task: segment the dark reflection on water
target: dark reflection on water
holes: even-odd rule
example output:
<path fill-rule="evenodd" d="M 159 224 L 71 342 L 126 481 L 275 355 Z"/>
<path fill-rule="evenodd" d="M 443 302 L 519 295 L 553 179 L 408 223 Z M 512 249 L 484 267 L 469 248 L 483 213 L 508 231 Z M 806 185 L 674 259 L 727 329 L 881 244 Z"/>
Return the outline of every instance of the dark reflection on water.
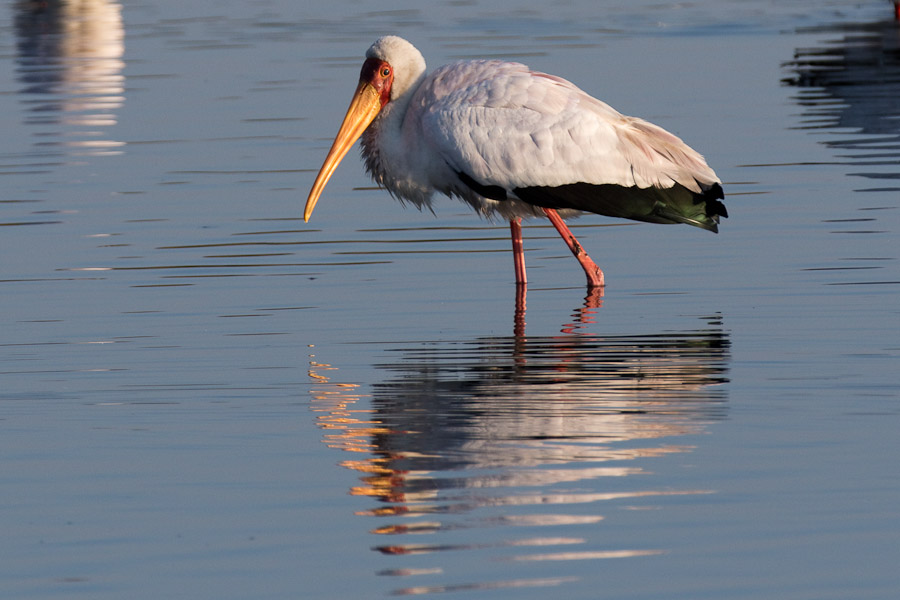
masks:
<path fill-rule="evenodd" d="M 826 285 L 845 286 L 896 286 L 896 245 L 891 234 L 896 230 L 897 200 L 900 189 L 900 22 L 885 20 L 871 23 L 840 23 L 798 30 L 825 40 L 818 46 L 796 49 L 793 60 L 783 64 L 792 74 L 782 82 L 799 89 L 794 99 L 802 109 L 800 129 L 810 132 L 835 154 L 839 165 L 849 165 L 848 175 L 864 178 L 873 183 L 855 191 L 864 193 L 862 205 L 849 199 L 832 208 L 833 217 L 820 219 L 830 228 L 829 233 L 844 237 L 864 234 L 863 243 L 846 240 L 829 243 L 828 247 L 842 253 L 836 262 L 828 262 L 826 253 L 820 253 L 817 264 L 806 267 L 804 271 L 845 275 L 828 280 Z M 814 210 L 819 211 L 824 207 L 817 205 Z"/>
<path fill-rule="evenodd" d="M 853 174 L 873 179 L 900 181 L 900 24 L 889 20 L 872 23 L 844 23 L 800 31 L 804 33 L 833 34 L 840 36 L 821 47 L 797 49 L 793 60 L 784 65 L 794 73 L 783 82 L 800 88 L 795 99 L 803 109 L 802 129 L 849 129 L 855 133 L 823 142 L 829 147 L 850 153 L 844 156 L 869 169 Z M 900 184 L 878 190 L 900 191 Z"/>
<path fill-rule="evenodd" d="M 45 128 L 36 134 L 39 138 L 37 146 L 47 149 L 43 154 L 96 155 L 117 154 L 124 143 L 110 139 L 105 131 L 116 124 L 116 111 L 124 102 L 124 32 L 120 3 L 107 0 L 94 0 L 74 2 L 59 1 L 43 2 L 26 0 L 15 3 L 15 27 L 17 39 L 17 75 L 23 86 L 20 92 L 27 111 L 25 123 Z"/>
<path fill-rule="evenodd" d="M 559 585 L 576 577 L 567 571 L 540 578 L 503 576 L 510 564 L 550 561 L 577 561 L 646 556 L 665 552 L 667 548 L 646 548 L 636 539 L 628 546 L 596 547 L 589 534 L 606 517 L 593 509 L 597 502 L 608 508 L 640 507 L 648 498 L 659 504 L 666 497 L 712 493 L 706 489 L 676 489 L 648 478 L 651 459 L 691 451 L 688 439 L 727 415 L 726 388 L 731 340 L 718 317 L 705 317 L 706 325 L 695 330 L 616 336 L 569 333 L 545 337 L 487 337 L 451 342 L 411 342 L 386 351 L 390 359 L 375 368 L 385 373 L 385 380 L 372 386 L 370 399 L 355 383 L 341 383 L 337 368 L 310 355 L 310 376 L 316 381 L 312 395 L 326 444 L 353 454 L 340 464 L 361 473 L 360 482 L 349 493 L 373 499 L 373 505 L 358 514 L 384 519 L 370 530 L 385 539 L 372 545 L 375 552 L 398 557 L 431 556 L 431 563 L 413 562 L 379 573 L 395 576 L 444 574 L 439 555 L 448 550 L 472 554 L 470 560 L 491 560 L 493 566 L 479 578 L 466 572 L 445 577 L 476 580 L 439 582 L 395 589 L 394 594 L 409 595 L 465 589 Z"/>

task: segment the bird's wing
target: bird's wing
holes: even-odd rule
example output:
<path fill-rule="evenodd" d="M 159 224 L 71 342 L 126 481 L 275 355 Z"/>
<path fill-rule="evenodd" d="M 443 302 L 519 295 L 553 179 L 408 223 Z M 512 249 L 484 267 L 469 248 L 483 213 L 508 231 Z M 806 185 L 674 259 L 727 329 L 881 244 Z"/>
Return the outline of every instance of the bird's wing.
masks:
<path fill-rule="evenodd" d="M 424 141 L 454 170 L 465 174 L 480 185 L 490 189 L 498 187 L 511 191 L 517 188 L 554 187 L 579 183 L 644 188 L 671 188 L 677 183 L 693 192 L 700 192 L 719 180 L 701 157 L 677 137 L 646 121 L 625 116 L 561 78 L 531 71 L 522 64 L 496 61 L 466 61 L 445 66 L 433 73 L 421 86 L 412 101 L 408 118 L 417 119 Z"/>

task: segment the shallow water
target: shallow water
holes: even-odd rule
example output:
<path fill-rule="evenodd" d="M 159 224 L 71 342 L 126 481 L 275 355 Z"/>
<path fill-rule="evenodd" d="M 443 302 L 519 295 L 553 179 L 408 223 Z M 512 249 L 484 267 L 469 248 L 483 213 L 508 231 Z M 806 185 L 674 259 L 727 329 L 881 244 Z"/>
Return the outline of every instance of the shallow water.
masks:
<path fill-rule="evenodd" d="M 361 598 L 449 593 L 460 598 L 893 598 L 897 592 L 900 323 L 897 235 L 900 230 L 900 32 L 886 2 L 567 3 L 510 10 L 505 2 L 382 5 L 339 1 L 312 10 L 295 3 L 136 3 L 96 1 L 55 5 L 9 4 L 0 16 L 0 106 L 7 117 L 0 149 L 0 483 L 0 589 L 5 597 Z M 363 52 L 377 35 L 398 32 L 419 46 L 431 66 L 470 55 L 511 58 L 568 78 L 621 110 L 663 125 L 703 152 L 724 182 L 729 214 L 719 233 L 583 217 L 573 229 L 607 274 L 604 296 L 587 296 L 581 272 L 549 224 L 526 224 L 527 296 L 516 297 L 507 225 L 480 221 L 454 200 L 437 201 L 434 215 L 403 209 L 370 183 L 354 155 L 341 165 L 307 226 L 301 208 L 351 94 Z"/>

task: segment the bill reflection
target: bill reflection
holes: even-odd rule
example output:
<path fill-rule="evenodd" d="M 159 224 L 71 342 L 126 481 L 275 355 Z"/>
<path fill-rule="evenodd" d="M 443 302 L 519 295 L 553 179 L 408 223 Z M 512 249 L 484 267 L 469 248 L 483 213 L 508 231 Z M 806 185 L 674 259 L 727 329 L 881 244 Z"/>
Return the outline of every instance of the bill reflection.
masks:
<path fill-rule="evenodd" d="M 497 586 L 555 585 L 572 579 L 567 571 L 552 580 L 504 577 L 510 565 L 646 557 L 666 552 L 665 548 L 647 547 L 636 539 L 633 547 L 598 547 L 591 533 L 614 517 L 597 511 L 663 505 L 668 497 L 713 493 L 707 489 L 676 489 L 653 481 L 653 460 L 691 451 L 696 436 L 727 413 L 726 388 L 730 340 L 720 321 L 713 316 L 698 330 L 632 336 L 564 335 L 549 337 L 490 337 L 456 342 L 414 343 L 387 351 L 390 360 L 375 366 L 386 374 L 384 381 L 371 387 L 371 395 L 351 384 L 341 384 L 338 368 L 310 358 L 313 404 L 326 444 L 351 454 L 341 464 L 360 473 L 360 483 L 349 491 L 374 502 L 357 514 L 384 519 L 370 528 L 371 533 L 386 540 L 372 544 L 375 551 L 417 562 L 384 571 L 383 575 L 453 576 L 439 557 L 453 551 L 455 565 L 463 554 L 480 565 L 487 559 L 494 569 L 479 577 L 469 570 L 454 576 L 470 580 L 402 588 L 393 593 L 413 594 Z"/>

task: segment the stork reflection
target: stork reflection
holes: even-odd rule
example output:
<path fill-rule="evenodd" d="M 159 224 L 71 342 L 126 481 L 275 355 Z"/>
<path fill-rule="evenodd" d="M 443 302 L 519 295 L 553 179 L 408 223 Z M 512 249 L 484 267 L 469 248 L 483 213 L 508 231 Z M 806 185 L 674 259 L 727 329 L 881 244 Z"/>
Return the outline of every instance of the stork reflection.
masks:
<path fill-rule="evenodd" d="M 597 548 L 579 533 L 600 523 L 606 516 L 577 506 L 594 505 L 618 508 L 664 502 L 663 497 L 712 493 L 708 490 L 655 484 L 649 468 L 655 459 L 691 451 L 696 436 L 726 415 L 730 339 L 719 318 L 714 316 L 694 330 L 635 335 L 564 334 L 546 337 L 488 337 L 450 342 L 415 342 L 387 349 L 385 362 L 375 365 L 385 378 L 367 390 L 341 381 L 339 369 L 310 355 L 313 406 L 326 443 L 350 454 L 341 464 L 360 473 L 360 481 L 349 493 L 371 499 L 373 504 L 357 513 L 386 520 L 370 528 L 376 536 L 399 536 L 374 545 L 376 551 L 389 555 L 439 557 L 442 551 L 461 551 L 500 558 L 500 562 L 585 560 L 645 556 L 665 551 L 635 543 L 635 547 Z M 395 593 L 408 594 L 509 585 L 555 585 L 572 578 L 562 573 L 558 581 L 520 579 L 446 583 L 398 589 Z M 417 571 L 413 566 L 385 571 L 385 575 L 407 575 Z M 530 528 L 528 537 L 516 537 L 509 528 Z M 497 528 L 496 534 L 485 536 L 486 528 Z"/>
<path fill-rule="evenodd" d="M 562 333 L 572 333 L 593 322 L 594 322 L 596 309 L 601 308 L 604 294 L 604 287 L 588 287 L 583 304 L 575 310 L 572 316 L 573 322 L 563 325 Z M 514 315 L 514 337 L 525 337 L 526 331 L 527 284 L 516 284 L 516 291 Z"/>
<path fill-rule="evenodd" d="M 793 60 L 784 65 L 794 73 L 783 82 L 799 88 L 795 100 L 803 109 L 802 130 L 838 130 L 824 144 L 831 148 L 848 152 L 842 156 L 867 169 L 853 174 L 872 179 L 900 179 L 897 166 L 900 161 L 900 24 L 887 19 L 872 23 L 844 23 L 801 30 L 805 33 L 832 34 L 840 36 L 820 46 L 796 50 Z"/>
<path fill-rule="evenodd" d="M 116 124 L 116 111 L 124 103 L 124 77 L 123 73 L 124 33 L 120 3 L 107 0 L 68 0 L 45 2 L 23 0 L 15 4 L 15 28 L 17 36 L 17 75 L 23 86 L 20 92 L 27 111 L 26 123 L 48 129 L 37 133 L 41 138 L 40 147 L 64 148 L 64 155 L 95 155 L 118 154 L 124 143 L 110 139 L 105 130 Z"/>

